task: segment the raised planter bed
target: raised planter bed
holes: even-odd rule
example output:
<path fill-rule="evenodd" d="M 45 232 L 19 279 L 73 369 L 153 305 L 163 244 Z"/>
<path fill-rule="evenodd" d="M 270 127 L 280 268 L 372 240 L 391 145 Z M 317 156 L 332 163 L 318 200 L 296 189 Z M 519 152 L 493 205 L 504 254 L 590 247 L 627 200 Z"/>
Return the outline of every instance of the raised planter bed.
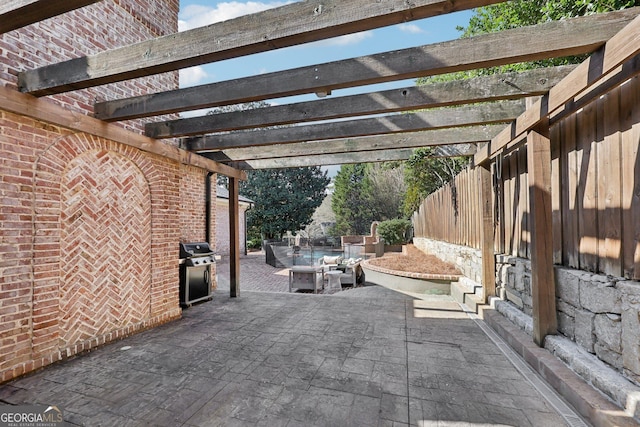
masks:
<path fill-rule="evenodd" d="M 460 275 L 453 275 L 431 274 L 407 272 L 388 269 L 373 265 L 367 259 L 361 263 L 367 282 L 376 284 L 380 286 L 418 298 L 430 295 L 450 295 L 451 291 L 451 283 L 459 280 Z"/>

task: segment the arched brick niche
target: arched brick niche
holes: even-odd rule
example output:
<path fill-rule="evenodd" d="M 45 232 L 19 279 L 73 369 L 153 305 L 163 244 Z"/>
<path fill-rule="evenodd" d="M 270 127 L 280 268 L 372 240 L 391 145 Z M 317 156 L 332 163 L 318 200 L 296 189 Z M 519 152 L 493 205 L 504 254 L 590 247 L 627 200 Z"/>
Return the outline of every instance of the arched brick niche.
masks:
<path fill-rule="evenodd" d="M 149 188 L 144 176 L 134 163 L 120 154 L 105 150 L 94 149 L 74 158 L 67 166 L 61 178 L 60 254 L 60 343 L 62 347 L 99 336 L 131 323 L 135 324 L 149 318 L 150 312 L 151 265 L 151 202 Z"/>
<path fill-rule="evenodd" d="M 34 205 L 32 356 L 37 365 L 49 363 L 176 317 L 180 315 L 177 293 L 177 268 L 166 262 L 167 258 L 177 257 L 177 237 L 167 230 L 173 220 L 167 210 L 167 202 L 177 181 L 179 166 L 129 147 L 85 134 L 75 134 L 56 141 L 39 158 L 35 168 Z"/>

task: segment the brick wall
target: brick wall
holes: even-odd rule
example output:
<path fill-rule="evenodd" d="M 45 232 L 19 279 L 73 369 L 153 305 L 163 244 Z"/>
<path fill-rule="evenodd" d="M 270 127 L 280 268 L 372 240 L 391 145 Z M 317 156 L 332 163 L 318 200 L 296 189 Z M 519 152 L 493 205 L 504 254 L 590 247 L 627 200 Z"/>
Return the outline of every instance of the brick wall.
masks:
<path fill-rule="evenodd" d="M 0 34 L 0 84 L 16 87 L 18 72 L 140 42 L 152 38 L 176 32 L 179 0 L 104 0 L 92 5 L 4 34 Z M 172 72 L 56 95 L 52 99 L 69 109 L 93 114 L 93 103 L 97 100 L 109 100 L 159 91 L 163 88 L 175 88 L 178 84 L 178 72 Z M 122 124 L 127 128 L 141 130 L 145 120 L 134 120 Z"/>
<path fill-rule="evenodd" d="M 216 245 L 216 251 L 219 255 L 228 256 L 230 252 L 229 213 L 229 204 L 228 199 L 218 198 L 216 201 L 216 206 L 215 210 L 216 214 L 216 237 L 215 241 Z M 249 206 L 244 203 L 240 203 L 239 206 L 239 249 L 241 253 L 245 253 L 245 213 Z"/>
<path fill-rule="evenodd" d="M 206 205 L 205 194 L 205 183 L 207 172 L 203 170 L 190 166 L 182 166 L 182 176 L 180 182 L 180 193 L 181 237 L 183 242 L 189 242 L 206 241 L 206 237 L 203 232 L 202 227 L 194 227 L 193 224 L 205 224 L 205 218 Z M 215 183 L 215 175 L 211 178 Z M 215 184 L 212 189 L 215 193 Z M 216 198 L 214 193 L 213 198 Z"/>
<path fill-rule="evenodd" d="M 204 181 L 205 171 L 84 133 L 76 133 L 4 111 L 0 102 L 0 382 L 135 332 L 179 317 L 181 312 L 178 302 L 178 242 L 205 239 L 204 206 Z M 129 44 L 176 31 L 178 0 L 105 0 L 94 5 L 0 36 L 0 85 L 15 86 L 17 71 Z M 94 99 L 111 99 L 176 88 L 177 73 L 166 74 L 59 95 L 52 99 L 64 108 L 90 115 Z M 132 121 L 125 126 L 140 131 L 141 121 Z"/>

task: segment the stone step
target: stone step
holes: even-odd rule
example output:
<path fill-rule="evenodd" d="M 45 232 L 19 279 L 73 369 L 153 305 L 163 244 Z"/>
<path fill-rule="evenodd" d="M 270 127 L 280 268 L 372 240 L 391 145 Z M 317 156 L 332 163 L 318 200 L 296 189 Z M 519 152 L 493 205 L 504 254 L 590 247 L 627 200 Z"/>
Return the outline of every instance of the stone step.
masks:
<path fill-rule="evenodd" d="M 482 287 L 472 282 L 460 280 L 462 281 L 451 283 L 451 296 L 458 302 L 467 306 L 471 310 L 476 313 L 478 312 L 478 306 L 484 304 L 484 300 Z"/>
<path fill-rule="evenodd" d="M 523 359 L 581 415 L 595 427 L 628 426 L 638 426 L 636 397 L 640 392 L 638 387 L 614 373 L 593 355 L 587 353 L 570 340 L 559 335 L 548 335 L 545 340 L 545 348 L 538 347 L 532 340 L 531 331 L 527 332 L 522 328 L 532 329 L 532 319 L 524 314 L 511 303 L 491 296 L 489 305 L 481 305 L 479 316 L 489 326 Z M 588 373 L 587 378 L 578 374 L 582 371 Z M 573 367 L 563 359 L 571 358 Z M 612 399 L 618 400 L 624 404 L 616 404 Z"/>

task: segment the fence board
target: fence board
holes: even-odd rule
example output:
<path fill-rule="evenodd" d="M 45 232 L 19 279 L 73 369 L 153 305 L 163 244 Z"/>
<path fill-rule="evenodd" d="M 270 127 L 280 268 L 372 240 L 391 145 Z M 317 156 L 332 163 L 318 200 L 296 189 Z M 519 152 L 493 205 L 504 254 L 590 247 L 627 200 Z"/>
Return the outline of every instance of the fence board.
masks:
<path fill-rule="evenodd" d="M 551 190 L 552 228 L 553 264 L 561 264 L 562 260 L 563 235 L 562 228 L 562 221 L 561 208 L 562 198 L 560 174 L 562 169 L 560 143 L 561 137 L 561 128 L 559 125 L 551 126 L 550 136 L 551 156 Z"/>
<path fill-rule="evenodd" d="M 550 133 L 552 156 L 552 216 L 554 263 L 589 271 L 640 280 L 640 77 L 635 77 L 592 103 L 554 124 Z M 480 192 L 478 168 L 463 171 L 452 183 L 426 199 L 414 219 L 417 237 L 428 237 L 468 246 L 479 249 L 482 241 L 480 207 L 484 199 Z M 495 247 L 498 252 L 528 258 L 530 254 L 528 175 L 526 146 L 496 157 L 492 170 L 495 225 Z M 457 212 L 454 216 L 453 188 L 457 191 Z"/>
<path fill-rule="evenodd" d="M 528 230 L 528 214 L 527 210 L 528 202 L 528 193 L 527 164 L 526 148 L 520 148 L 518 151 L 517 156 L 519 176 L 518 178 L 520 182 L 519 187 L 520 193 L 518 210 L 519 214 L 519 220 L 520 226 L 518 242 L 518 257 L 527 258 L 529 254 L 527 244 L 528 238 L 527 234 Z"/>
<path fill-rule="evenodd" d="M 578 222 L 579 218 L 577 201 L 578 175 L 579 170 L 576 143 L 576 116 L 571 114 L 561 125 L 561 131 L 560 140 L 562 161 L 561 166 L 562 170 L 560 174 L 561 180 L 560 190 L 562 194 L 561 197 L 562 225 L 563 231 L 562 237 L 563 247 L 563 261 L 567 266 L 577 268 L 579 267 L 579 253 Z"/>
<path fill-rule="evenodd" d="M 640 78 L 636 77 L 630 82 L 623 86 L 621 97 L 621 118 L 622 171 L 623 176 L 621 201 L 622 211 L 623 251 L 623 275 L 629 279 L 640 280 L 640 154 L 639 150 L 640 136 Z"/>
<path fill-rule="evenodd" d="M 464 190 L 461 193 L 460 204 L 460 208 L 464 213 L 464 240 L 467 245 L 472 245 L 475 243 L 473 227 L 472 215 L 467 214 L 468 207 L 473 206 L 473 202 L 469 188 L 470 186 L 475 184 L 473 181 L 473 172 L 470 170 L 466 170 L 464 174 L 464 179 L 460 179 L 459 186 Z M 461 174 L 460 178 L 462 178 Z"/>
<path fill-rule="evenodd" d="M 606 238 L 606 201 L 605 197 L 607 188 L 606 185 L 608 179 L 607 175 L 609 166 L 607 162 L 607 144 L 604 138 L 604 130 L 603 126 L 599 125 L 604 117 L 605 105 L 604 99 L 600 98 L 596 104 L 596 119 L 595 123 L 596 141 L 596 166 L 597 170 L 596 201 L 597 210 L 596 214 L 597 228 L 596 240 L 597 250 L 597 265 L 595 271 L 601 271 L 605 265 L 604 259 L 606 256 L 606 248 L 605 244 Z"/>
<path fill-rule="evenodd" d="M 503 221 L 503 230 L 504 240 L 502 253 L 508 254 L 512 253 L 512 248 L 511 239 L 513 227 L 513 216 L 510 207 L 510 205 L 507 201 L 513 200 L 512 184 L 511 179 L 511 171 L 509 157 L 501 157 L 501 162 L 503 166 L 502 174 L 503 178 L 500 180 L 505 184 L 503 185 L 504 191 L 503 196 L 500 201 Z"/>
<path fill-rule="evenodd" d="M 519 246 L 519 241 L 521 234 L 521 222 L 519 209 L 521 196 L 518 161 L 518 150 L 509 156 L 511 172 L 512 174 L 511 178 L 512 184 L 512 196 L 510 210 L 512 213 L 512 224 L 511 247 L 511 255 L 518 256 Z"/>
<path fill-rule="evenodd" d="M 578 115 L 578 145 L 582 148 L 580 182 L 582 197 L 580 203 L 579 215 L 583 218 L 579 225 L 580 247 L 580 268 L 589 271 L 597 271 L 598 262 L 597 227 L 597 149 L 595 124 L 596 118 L 596 106 L 592 104 L 583 109 L 582 113 Z"/>
<path fill-rule="evenodd" d="M 468 215 L 470 224 L 472 240 L 474 246 L 481 246 L 482 242 L 482 233 L 481 229 L 482 225 L 482 217 L 479 215 L 473 215 L 474 207 L 481 205 L 476 203 L 473 199 L 474 196 L 481 200 L 481 192 L 475 190 L 479 184 L 479 177 L 480 171 L 472 168 L 469 172 L 470 177 L 469 184 L 469 198 L 467 210 L 471 213 Z M 470 187 L 473 186 L 473 189 Z M 491 175 L 489 175 L 490 179 Z"/>
<path fill-rule="evenodd" d="M 501 209 L 503 205 L 500 201 L 504 193 L 504 184 L 501 179 L 502 169 L 501 170 L 502 159 L 498 158 L 492 165 L 492 183 L 494 187 L 493 196 L 494 222 L 494 250 L 498 253 L 504 253 L 504 244 L 503 213 Z"/>
<path fill-rule="evenodd" d="M 604 232 L 604 252 L 602 256 L 603 265 L 601 269 L 604 273 L 622 277 L 622 264 L 621 239 L 622 235 L 621 212 L 621 189 L 622 183 L 621 178 L 620 129 L 620 90 L 616 89 L 605 96 L 602 100 L 604 107 L 603 123 L 604 137 L 603 157 L 606 170 L 602 173 L 605 186 L 604 201 L 605 205 L 603 226 L 601 228 Z"/>

